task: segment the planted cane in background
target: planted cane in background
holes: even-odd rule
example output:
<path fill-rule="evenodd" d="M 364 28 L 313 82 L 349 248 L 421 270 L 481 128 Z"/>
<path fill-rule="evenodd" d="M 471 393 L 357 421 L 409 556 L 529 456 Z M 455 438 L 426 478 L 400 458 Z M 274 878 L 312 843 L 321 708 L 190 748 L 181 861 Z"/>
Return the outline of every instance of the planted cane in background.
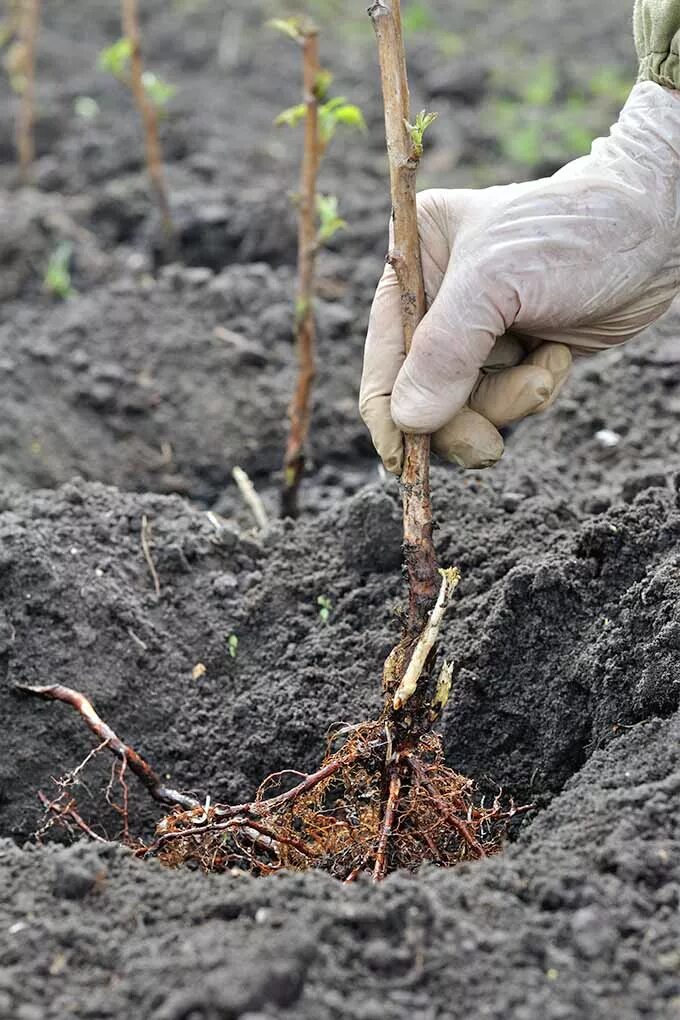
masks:
<path fill-rule="evenodd" d="M 364 118 L 359 108 L 340 97 L 328 97 L 333 75 L 319 64 L 318 29 L 313 23 L 301 18 L 275 19 L 269 24 L 294 40 L 302 48 L 303 102 L 283 111 L 276 119 L 276 124 L 291 126 L 304 123 L 304 136 L 299 193 L 296 197 L 298 212 L 298 269 L 295 308 L 295 338 L 298 366 L 296 386 L 289 408 L 289 429 L 284 458 L 281 494 L 281 516 L 297 517 L 299 510 L 299 488 L 304 471 L 306 450 L 310 427 L 312 388 L 316 370 L 315 361 L 316 336 L 314 314 L 315 272 L 316 257 L 320 246 L 329 242 L 334 235 L 346 225 L 339 213 L 337 197 L 318 193 L 317 187 L 318 173 L 323 156 L 339 125 L 364 130 Z"/>
<path fill-rule="evenodd" d="M 124 36 L 99 54 L 99 67 L 123 82 L 130 90 L 143 123 L 146 165 L 153 195 L 159 213 L 166 254 L 171 252 L 174 242 L 174 228 L 165 180 L 159 132 L 159 113 L 174 93 L 175 88 L 144 68 L 141 50 L 141 37 L 137 0 L 121 0 L 121 20 Z"/>

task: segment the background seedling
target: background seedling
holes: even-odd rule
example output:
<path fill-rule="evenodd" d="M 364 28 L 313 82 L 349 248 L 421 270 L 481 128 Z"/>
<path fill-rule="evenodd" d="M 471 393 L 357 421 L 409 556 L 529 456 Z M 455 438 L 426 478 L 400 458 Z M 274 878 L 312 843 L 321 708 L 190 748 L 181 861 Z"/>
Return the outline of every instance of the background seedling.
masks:
<path fill-rule="evenodd" d="M 227 643 L 228 651 L 231 658 L 235 659 L 237 656 L 239 641 L 238 636 L 233 633 L 228 636 Z"/>
<path fill-rule="evenodd" d="M 159 112 L 174 93 L 174 87 L 163 81 L 154 74 L 144 70 L 141 52 L 141 37 L 137 6 L 137 0 L 121 0 L 121 13 L 123 37 L 99 54 L 99 67 L 125 84 L 130 89 L 141 118 L 144 130 L 146 163 L 152 191 L 159 212 L 166 248 L 172 249 L 174 237 L 174 229 L 165 182 L 159 133 Z"/>
<path fill-rule="evenodd" d="M 332 602 L 328 596 L 322 595 L 317 596 L 317 603 L 319 607 L 319 617 L 324 624 L 328 623 L 332 609 Z"/>
<path fill-rule="evenodd" d="M 337 199 L 333 196 L 322 196 L 317 193 L 317 181 L 320 162 L 339 125 L 365 129 L 364 118 L 359 108 L 340 97 L 327 97 L 333 76 L 319 64 L 317 27 L 303 18 L 273 19 L 269 24 L 298 43 L 302 50 L 304 102 L 285 110 L 276 118 L 276 124 L 292 126 L 304 121 L 304 135 L 300 190 L 298 198 L 298 274 L 295 309 L 295 329 L 298 364 L 297 384 L 289 409 L 289 431 L 284 458 L 281 497 L 281 514 L 285 517 L 296 517 L 299 509 L 298 494 L 305 463 L 305 448 L 309 433 L 311 393 L 315 372 L 314 278 L 316 255 L 320 245 L 328 242 L 345 224 L 339 215 Z"/>
<path fill-rule="evenodd" d="M 41 9 L 41 0 L 24 0 L 19 6 L 19 15 L 11 8 L 7 31 L 11 34 L 18 25 L 17 38 L 9 47 L 5 61 L 13 90 L 20 96 L 20 102 L 16 126 L 16 143 L 21 177 L 23 184 L 28 182 L 35 155 L 34 127 L 35 119 L 35 72 L 36 44 L 39 30 Z"/>
<path fill-rule="evenodd" d="M 44 287 L 48 294 L 65 300 L 75 294 L 71 281 L 70 266 L 73 250 L 72 242 L 62 241 L 56 247 L 50 256 L 44 278 Z"/>
<path fill-rule="evenodd" d="M 566 80 L 554 58 L 546 57 L 527 70 L 522 54 L 514 54 L 493 76 L 495 98 L 491 99 L 483 110 L 482 121 L 496 140 L 502 155 L 522 170 L 541 168 L 541 172 L 550 172 L 567 161 L 588 152 L 594 138 L 608 127 L 630 90 L 630 82 L 627 75 L 605 65 L 589 78 L 585 76 L 577 82 Z"/>

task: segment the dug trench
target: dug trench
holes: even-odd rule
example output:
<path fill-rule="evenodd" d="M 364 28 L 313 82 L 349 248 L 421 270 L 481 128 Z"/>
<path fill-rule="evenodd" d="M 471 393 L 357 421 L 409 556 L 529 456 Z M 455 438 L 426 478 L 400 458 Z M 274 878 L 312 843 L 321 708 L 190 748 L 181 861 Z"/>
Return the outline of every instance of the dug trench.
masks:
<path fill-rule="evenodd" d="M 264 879 L 165 870 L 113 844 L 35 845 L 30 839 L 42 816 L 36 793 L 83 758 L 93 743 L 82 723 L 65 706 L 38 704 L 13 692 L 16 682 L 63 683 L 85 690 L 105 718 L 180 788 L 226 800 L 247 797 L 268 771 L 315 767 L 330 723 L 364 719 L 378 711 L 380 668 L 399 628 L 395 613 L 401 597 L 398 496 L 393 483 L 369 484 L 339 505 L 294 524 L 275 523 L 264 537 L 213 523 L 178 496 L 136 495 L 77 479 L 53 491 L 7 490 L 0 519 L 2 731 L 5 736 L 0 769 L 3 885 L 15 893 L 0 906 L 0 943 L 6 967 L 0 980 L 0 1015 L 53 1018 L 139 1015 L 160 1020 L 237 1017 L 457 1017 L 467 1015 L 562 1018 L 672 1016 L 680 1001 L 677 954 L 679 853 L 675 799 L 680 791 L 677 660 L 680 517 L 669 438 L 674 428 L 673 316 L 637 346 L 579 366 L 563 403 L 541 422 L 527 422 L 510 438 L 504 463 L 488 475 L 435 470 L 433 486 L 439 556 L 462 569 L 463 583 L 441 643 L 455 665 L 454 693 L 442 725 L 449 763 L 475 778 L 488 795 L 498 789 L 537 806 L 500 857 L 448 871 L 430 868 L 348 888 L 317 872 Z M 108 767 L 76 789 L 82 816 L 115 840 L 118 822 L 102 798 Z M 598 373 L 608 380 L 596 412 L 618 428 L 618 445 L 603 447 L 589 398 Z M 138 831 L 148 836 L 159 810 L 136 791 L 130 808 Z M 151 524 L 151 552 L 161 585 L 157 598 L 139 540 L 143 515 Z M 644 394 L 648 420 L 639 422 L 633 393 Z M 333 605 L 327 623 L 319 614 L 320 594 Z M 665 433 L 655 427 L 662 414 L 671 422 Z"/>

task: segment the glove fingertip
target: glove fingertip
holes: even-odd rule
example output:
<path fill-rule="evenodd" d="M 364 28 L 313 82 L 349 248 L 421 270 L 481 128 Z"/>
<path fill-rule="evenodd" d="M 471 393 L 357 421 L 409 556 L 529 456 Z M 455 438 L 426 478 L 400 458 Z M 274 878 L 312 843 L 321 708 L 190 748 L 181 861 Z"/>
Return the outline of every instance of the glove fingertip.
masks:
<path fill-rule="evenodd" d="M 492 466 L 500 460 L 504 452 L 504 442 L 502 436 L 490 421 L 467 406 L 446 425 L 432 436 L 432 450 L 443 459 L 466 469 L 480 469 Z"/>

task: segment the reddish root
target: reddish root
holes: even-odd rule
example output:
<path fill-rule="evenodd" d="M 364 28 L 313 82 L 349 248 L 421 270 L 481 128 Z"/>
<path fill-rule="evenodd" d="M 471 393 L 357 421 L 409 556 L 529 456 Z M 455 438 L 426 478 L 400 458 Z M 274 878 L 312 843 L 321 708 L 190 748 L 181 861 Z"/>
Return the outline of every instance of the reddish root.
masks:
<path fill-rule="evenodd" d="M 39 790 L 38 797 L 45 810 L 46 818 L 42 825 L 33 836 L 40 843 L 43 837 L 53 826 L 58 825 L 73 835 L 76 828 L 96 842 L 108 842 L 105 838 L 96 833 L 81 817 L 77 810 L 75 798 L 66 798 L 65 790 L 56 798 L 51 801 L 43 792 Z"/>
<path fill-rule="evenodd" d="M 15 689 L 19 692 L 39 697 L 45 700 L 53 700 L 63 702 L 75 709 L 98 739 L 134 773 L 154 799 L 166 805 L 179 805 L 190 809 L 199 803 L 193 798 L 164 785 L 157 774 L 139 753 L 121 740 L 113 730 L 97 713 L 92 704 L 82 693 L 63 685 L 47 685 L 43 686 L 16 684 Z M 121 780 L 125 772 L 123 768 Z"/>

